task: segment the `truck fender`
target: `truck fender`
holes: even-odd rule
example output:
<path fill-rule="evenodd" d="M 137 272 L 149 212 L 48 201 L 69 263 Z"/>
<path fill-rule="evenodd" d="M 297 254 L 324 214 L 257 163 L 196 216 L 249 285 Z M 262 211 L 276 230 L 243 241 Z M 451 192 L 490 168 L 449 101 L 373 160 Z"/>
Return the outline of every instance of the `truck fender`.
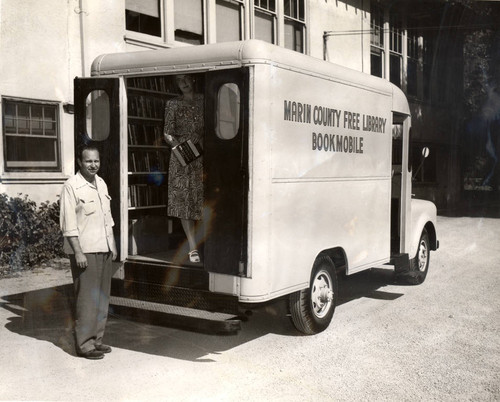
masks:
<path fill-rule="evenodd" d="M 332 261 L 334 263 L 335 267 L 337 273 L 344 271 L 347 273 L 348 269 L 348 262 L 347 257 L 345 251 L 342 247 L 338 246 L 323 250 L 317 255 L 316 259 L 317 259 L 324 255 L 328 256 Z"/>
<path fill-rule="evenodd" d="M 421 235 L 424 228 L 427 230 L 429 237 L 431 250 L 437 250 L 439 246 L 439 243 L 437 239 L 436 223 L 437 217 L 437 211 L 436 207 L 432 202 L 418 199 L 411 199 L 411 232 L 410 249 L 409 256 L 411 260 L 416 254 Z"/>

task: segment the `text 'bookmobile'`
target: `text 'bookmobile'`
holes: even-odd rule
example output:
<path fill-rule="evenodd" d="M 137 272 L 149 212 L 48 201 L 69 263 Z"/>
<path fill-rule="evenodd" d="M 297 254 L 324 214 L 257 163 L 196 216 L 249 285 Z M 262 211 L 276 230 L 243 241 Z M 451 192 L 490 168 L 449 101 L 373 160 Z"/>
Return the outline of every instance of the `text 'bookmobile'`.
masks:
<path fill-rule="evenodd" d="M 112 304 L 149 315 L 159 311 L 169 314 L 168 306 L 187 307 L 186 311 L 210 310 L 227 314 L 287 295 L 292 320 L 299 331 L 310 334 L 324 330 L 331 321 L 337 299 L 337 275 L 344 271 L 347 275 L 387 264 L 410 283 L 423 283 L 428 270 L 430 250 L 437 250 L 436 209 L 432 203 L 411 198 L 411 167 L 409 159 L 410 117 L 409 105 L 402 91 L 387 81 L 259 41 L 247 41 L 149 51 L 109 54 L 98 57 L 92 65 L 92 78 L 75 79 L 76 145 L 94 141 L 101 147 L 101 174 L 109 185 L 121 265 L 114 278 Z M 204 183 L 204 217 L 198 230 L 202 263 L 188 263 L 186 238 L 178 221 L 166 215 L 168 160 L 172 154 L 163 139 L 165 101 L 177 95 L 173 78 L 179 74 L 194 74 L 197 90 L 204 95 L 205 137 L 203 147 Z M 224 321 L 224 328 L 239 329 L 239 320 Z"/>

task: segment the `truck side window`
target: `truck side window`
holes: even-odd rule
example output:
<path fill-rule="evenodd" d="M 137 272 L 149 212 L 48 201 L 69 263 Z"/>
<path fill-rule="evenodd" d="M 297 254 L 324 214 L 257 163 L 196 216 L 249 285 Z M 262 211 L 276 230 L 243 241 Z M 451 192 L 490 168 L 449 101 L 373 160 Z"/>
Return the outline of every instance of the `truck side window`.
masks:
<path fill-rule="evenodd" d="M 102 141 L 107 139 L 110 133 L 110 100 L 108 94 L 103 90 L 94 90 L 87 96 L 86 103 L 86 128 L 88 137 L 96 141 Z"/>
<path fill-rule="evenodd" d="M 238 86 L 233 83 L 228 83 L 223 85 L 219 89 L 217 99 L 216 134 L 219 139 L 228 140 L 235 138 L 239 130 L 240 120 L 240 92 Z"/>

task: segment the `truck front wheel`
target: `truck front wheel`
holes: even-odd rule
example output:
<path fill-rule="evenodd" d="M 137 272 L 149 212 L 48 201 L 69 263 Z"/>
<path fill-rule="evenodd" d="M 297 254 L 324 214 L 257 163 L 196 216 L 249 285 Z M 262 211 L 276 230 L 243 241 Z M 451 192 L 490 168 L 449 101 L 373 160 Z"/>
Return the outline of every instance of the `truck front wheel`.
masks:
<path fill-rule="evenodd" d="M 427 275 L 429 266 L 430 258 L 430 245 L 429 236 L 426 230 L 427 229 L 423 229 L 419 242 L 416 254 L 414 258 L 410 260 L 410 264 L 408 272 L 404 272 L 399 275 L 402 281 L 412 285 L 418 285 L 424 282 Z"/>
<path fill-rule="evenodd" d="M 293 324 L 299 331 L 309 335 L 321 332 L 327 328 L 332 319 L 337 301 L 338 286 L 335 267 L 331 259 L 327 256 L 320 256 L 315 262 L 311 274 L 310 287 L 294 293 L 290 295 L 289 302 L 291 317 Z"/>

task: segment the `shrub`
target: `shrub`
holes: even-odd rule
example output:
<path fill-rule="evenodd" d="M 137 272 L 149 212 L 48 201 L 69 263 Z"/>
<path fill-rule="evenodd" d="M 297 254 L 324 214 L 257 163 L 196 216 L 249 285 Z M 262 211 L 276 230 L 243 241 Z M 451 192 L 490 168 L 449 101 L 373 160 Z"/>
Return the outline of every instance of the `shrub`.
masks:
<path fill-rule="evenodd" d="M 59 201 L 41 203 L 40 207 L 26 195 L 12 198 L 0 193 L 0 266 L 6 266 L 12 272 L 32 269 L 34 265 L 42 263 L 54 258 L 64 256 L 62 247 L 63 241 L 59 225 Z"/>

